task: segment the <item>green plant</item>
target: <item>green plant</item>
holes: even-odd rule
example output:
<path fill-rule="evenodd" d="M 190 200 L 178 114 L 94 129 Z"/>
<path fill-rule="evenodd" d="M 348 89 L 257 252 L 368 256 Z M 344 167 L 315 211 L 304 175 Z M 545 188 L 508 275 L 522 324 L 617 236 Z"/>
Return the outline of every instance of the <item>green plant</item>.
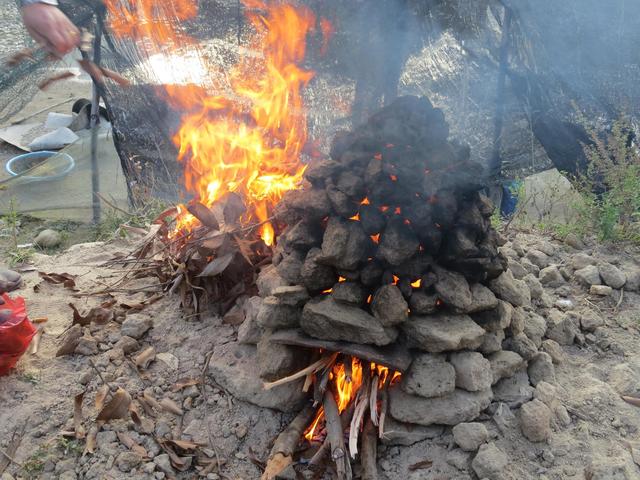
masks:
<path fill-rule="evenodd" d="M 28 248 L 20 247 L 18 237 L 21 224 L 20 216 L 17 210 L 17 205 L 15 199 L 11 197 L 9 204 L 9 210 L 2 218 L 4 224 L 5 224 L 9 234 L 10 242 L 9 248 L 6 252 L 10 259 L 10 263 L 13 265 L 18 265 L 23 264 L 29 261 L 34 252 L 33 248 Z"/>
<path fill-rule="evenodd" d="M 40 447 L 22 463 L 22 470 L 26 478 L 31 479 L 37 478 L 44 468 L 45 459 L 48 453 L 48 449 L 44 447 Z"/>
<path fill-rule="evenodd" d="M 73 439 L 69 439 L 64 437 L 59 437 L 57 444 L 57 448 L 66 456 L 72 455 L 74 456 L 78 456 L 82 454 L 84 450 L 83 445 L 78 441 Z"/>
<path fill-rule="evenodd" d="M 104 241 L 113 239 L 118 237 L 122 238 L 126 237 L 126 230 L 122 228 L 125 225 L 135 227 L 146 227 L 162 213 L 166 209 L 167 205 L 162 201 L 155 199 L 149 199 L 144 206 L 131 212 L 126 211 L 113 206 L 104 212 L 103 218 L 101 222 L 94 226 L 94 233 L 96 240 Z"/>

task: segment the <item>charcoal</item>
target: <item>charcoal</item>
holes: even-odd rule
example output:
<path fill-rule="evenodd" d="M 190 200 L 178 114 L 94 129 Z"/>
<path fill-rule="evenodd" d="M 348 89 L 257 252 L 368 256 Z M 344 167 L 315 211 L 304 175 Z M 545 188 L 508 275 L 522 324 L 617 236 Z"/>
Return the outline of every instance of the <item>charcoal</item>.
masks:
<path fill-rule="evenodd" d="M 300 190 L 293 190 L 286 193 L 282 201 L 286 208 L 295 211 L 299 216 L 299 218 L 316 219 L 321 219 L 329 215 L 331 209 L 331 205 L 328 197 L 324 189 L 315 188 Z"/>
<path fill-rule="evenodd" d="M 304 259 L 304 254 L 295 250 L 289 254 L 283 254 L 281 260 L 276 267 L 279 275 L 289 284 L 298 284 L 302 282 L 301 271 Z"/>
<path fill-rule="evenodd" d="M 305 171 L 304 176 L 312 185 L 322 188 L 325 184 L 325 180 L 329 179 L 341 171 L 342 165 L 334 160 L 330 159 L 324 159 L 319 161 L 315 161 L 310 164 Z"/>
<path fill-rule="evenodd" d="M 359 204 L 353 200 L 346 194 L 333 185 L 331 184 L 326 189 L 328 197 L 335 212 L 342 217 L 347 218 L 353 217 L 358 211 Z"/>
<path fill-rule="evenodd" d="M 442 231 L 435 224 L 424 228 L 416 229 L 417 234 L 421 243 L 424 248 L 425 252 L 434 257 L 437 256 L 441 248 L 443 237 Z"/>
<path fill-rule="evenodd" d="M 373 315 L 381 322 L 384 327 L 391 327 L 396 326 L 408 319 L 408 305 L 404 299 L 400 290 L 395 285 L 384 285 L 377 290 L 373 297 L 371 308 Z"/>
<path fill-rule="evenodd" d="M 372 248 L 372 241 L 365 233 L 361 226 L 360 222 L 347 220 L 337 217 L 332 217 L 329 221 L 323 238 L 322 249 L 322 255 L 319 261 L 326 264 L 335 266 L 340 269 L 355 270 L 361 262 L 365 261 L 371 252 Z"/>
<path fill-rule="evenodd" d="M 429 294 L 422 292 L 413 292 L 410 299 L 410 307 L 412 315 L 428 315 L 436 312 L 438 307 L 437 306 L 438 297 L 437 294 Z"/>
<path fill-rule="evenodd" d="M 439 224 L 441 228 L 446 229 L 450 228 L 454 223 L 458 209 L 458 192 L 451 190 L 439 190 L 431 200 L 433 207 L 433 218 L 435 223 Z"/>
<path fill-rule="evenodd" d="M 446 305 L 460 312 L 465 312 L 471 305 L 473 300 L 469 285 L 464 276 L 458 273 L 449 271 L 440 267 L 436 267 L 435 272 L 438 278 L 434 287 L 439 296 Z"/>
<path fill-rule="evenodd" d="M 315 299 L 307 303 L 303 311 L 301 323 L 302 330 L 310 336 L 325 340 L 344 341 L 382 346 L 392 343 L 397 337 L 397 331 L 389 328 L 384 328 L 379 320 L 357 307 L 338 303 L 332 297 L 328 296 L 320 299 Z"/>
<path fill-rule="evenodd" d="M 327 265 L 322 264 L 317 261 L 322 253 L 320 249 L 314 248 L 309 251 L 301 269 L 301 277 L 303 285 L 312 293 L 319 292 L 331 288 L 337 280 L 337 276 L 333 268 Z"/>
<path fill-rule="evenodd" d="M 495 209 L 495 206 L 489 197 L 478 191 L 477 196 L 477 204 L 479 208 L 482 215 L 486 218 L 488 218 L 492 216 Z"/>
<path fill-rule="evenodd" d="M 312 247 L 319 246 L 322 238 L 322 231 L 318 222 L 315 222 L 304 219 L 286 229 L 281 235 L 279 240 L 280 242 L 284 241 L 288 250 L 292 248 L 307 251 Z"/>
<path fill-rule="evenodd" d="M 451 168 L 451 166 L 457 164 L 458 160 L 455 149 L 450 145 L 443 145 L 438 148 L 433 148 L 429 150 L 427 157 L 427 168 L 429 171 L 430 175 L 434 172 L 447 168 Z M 424 182 L 428 181 L 428 175 Z"/>
<path fill-rule="evenodd" d="M 355 134 L 351 132 L 345 131 L 337 131 L 333 137 L 330 149 L 330 157 L 336 161 L 340 161 L 345 152 L 351 147 L 354 142 L 355 138 Z"/>
<path fill-rule="evenodd" d="M 434 228 L 433 211 L 432 205 L 423 199 L 415 200 L 403 211 L 406 217 L 411 223 L 414 229 L 418 230 L 430 228 Z"/>
<path fill-rule="evenodd" d="M 472 315 L 473 319 L 488 332 L 493 332 L 506 329 L 510 326 L 514 310 L 511 304 L 504 301 L 499 301 L 498 306 L 492 310 L 483 311 Z"/>
<path fill-rule="evenodd" d="M 385 217 L 378 209 L 371 205 L 361 205 L 359 211 L 360 220 L 365 233 L 372 235 L 382 232 L 386 224 L 386 220 Z"/>
<path fill-rule="evenodd" d="M 337 271 L 338 275 L 348 281 L 358 281 L 360 278 L 360 270 L 350 270 L 338 269 Z"/>
<path fill-rule="evenodd" d="M 487 310 L 491 310 L 498 307 L 498 300 L 491 290 L 482 284 L 476 283 L 469 286 L 472 296 L 472 302 L 465 313 L 475 313 Z"/>
<path fill-rule="evenodd" d="M 479 206 L 475 203 L 466 203 L 461 208 L 456 223 L 457 227 L 462 227 L 478 233 L 484 233 L 487 229 L 489 225 L 488 220 L 483 216 Z"/>
<path fill-rule="evenodd" d="M 361 283 L 366 286 L 370 287 L 379 284 L 384 272 L 383 268 L 378 262 L 374 261 L 368 261 L 364 266 L 361 271 L 360 278 Z"/>
<path fill-rule="evenodd" d="M 413 292 L 413 288 L 411 284 L 411 278 L 405 277 L 401 277 L 397 283 L 397 286 L 400 291 L 405 299 L 409 299 L 411 296 Z"/>
<path fill-rule="evenodd" d="M 403 223 L 402 219 L 397 218 L 393 218 L 388 224 L 385 230 L 381 235 L 378 251 L 378 256 L 392 265 L 399 265 L 408 260 L 417 252 L 419 245 L 419 241 L 411 228 L 407 225 Z"/>
<path fill-rule="evenodd" d="M 345 281 L 335 284 L 333 287 L 331 295 L 336 302 L 341 303 L 346 303 L 356 305 L 364 305 L 367 297 L 367 291 L 364 286 L 358 283 Z"/>
<path fill-rule="evenodd" d="M 449 231 L 443 243 L 442 255 L 452 258 L 465 258 L 478 256 L 480 252 L 476 244 L 476 234 L 471 230 L 465 227 L 457 227 Z"/>
<path fill-rule="evenodd" d="M 423 253 L 418 253 L 408 260 L 401 264 L 401 265 L 394 269 L 397 275 L 402 276 L 406 276 L 412 278 L 419 278 L 434 265 L 434 261 L 432 257 Z"/>
<path fill-rule="evenodd" d="M 354 199 L 360 199 L 364 197 L 365 193 L 365 188 L 364 179 L 351 170 L 345 171 L 339 174 L 336 185 L 338 189 Z"/>
<path fill-rule="evenodd" d="M 429 271 L 422 276 L 421 285 L 422 290 L 427 290 L 434 286 L 438 280 L 438 277 L 435 272 L 431 271 Z"/>

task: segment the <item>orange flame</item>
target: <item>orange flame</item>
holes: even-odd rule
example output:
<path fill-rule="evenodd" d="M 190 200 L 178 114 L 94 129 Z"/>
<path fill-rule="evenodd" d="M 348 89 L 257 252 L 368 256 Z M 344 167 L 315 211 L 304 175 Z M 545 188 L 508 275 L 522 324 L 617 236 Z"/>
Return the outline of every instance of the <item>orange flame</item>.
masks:
<path fill-rule="evenodd" d="M 359 213 L 356 213 L 355 215 L 349 218 L 349 220 L 360 221 L 360 217 Z"/>
<path fill-rule="evenodd" d="M 368 198 L 366 197 L 365 197 L 360 204 L 361 205 L 370 205 L 370 202 Z"/>
<path fill-rule="evenodd" d="M 379 244 L 380 234 L 374 234 L 376 235 L 371 235 L 371 237 L 370 237 L 374 243 Z"/>
<path fill-rule="evenodd" d="M 399 277 L 395 275 L 393 275 L 393 285 L 397 285 L 399 281 Z"/>
<path fill-rule="evenodd" d="M 420 288 L 421 286 L 421 279 L 419 279 L 411 283 L 411 286 L 414 288 Z"/>
<path fill-rule="evenodd" d="M 324 409 L 321 405 L 317 412 L 314 420 L 304 433 L 304 437 L 309 441 L 313 440 L 315 432 L 320 422 L 324 416 Z"/>

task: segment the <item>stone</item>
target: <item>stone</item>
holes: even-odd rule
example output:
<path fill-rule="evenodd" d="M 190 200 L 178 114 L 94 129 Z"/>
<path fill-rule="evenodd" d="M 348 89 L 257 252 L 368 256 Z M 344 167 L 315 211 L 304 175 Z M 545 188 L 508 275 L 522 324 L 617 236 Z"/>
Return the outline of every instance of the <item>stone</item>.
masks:
<path fill-rule="evenodd" d="M 613 388 L 617 392 L 622 395 L 636 395 L 640 390 L 640 384 L 638 375 L 634 371 L 627 363 L 621 363 L 612 368 L 609 374 L 607 381 Z"/>
<path fill-rule="evenodd" d="M 549 339 L 542 341 L 541 348 L 542 350 L 550 355 L 554 364 L 558 365 L 566 361 L 566 355 L 562 348 L 556 341 Z"/>
<path fill-rule="evenodd" d="M 523 279 L 529 288 L 530 292 L 531 299 L 540 299 L 544 293 L 544 289 L 542 283 L 535 276 L 531 274 L 527 274 Z"/>
<path fill-rule="evenodd" d="M 511 377 L 517 371 L 524 367 L 525 361 L 521 356 L 514 352 L 508 351 L 501 351 L 489 355 L 488 359 L 490 363 L 493 376 L 493 384 L 506 377 Z"/>
<path fill-rule="evenodd" d="M 596 259 L 591 255 L 581 252 L 571 256 L 569 260 L 569 265 L 574 271 L 583 269 L 596 263 Z"/>
<path fill-rule="evenodd" d="M 97 340 L 91 336 L 89 332 L 85 329 L 83 336 L 78 340 L 78 343 L 75 349 L 76 354 L 88 356 L 95 355 L 99 353 L 98 344 Z"/>
<path fill-rule="evenodd" d="M 613 291 L 611 287 L 603 285 L 592 285 L 589 290 L 589 293 L 592 295 L 602 296 L 604 297 L 612 295 Z"/>
<path fill-rule="evenodd" d="M 447 362 L 445 355 L 423 354 L 418 354 L 414 359 L 409 369 L 402 377 L 400 386 L 406 393 L 427 398 L 440 396 L 454 391 L 456 386 L 456 372 L 453 365 Z"/>
<path fill-rule="evenodd" d="M 508 268 L 512 273 L 515 278 L 521 280 L 530 273 L 525 269 L 521 263 L 517 261 L 510 258 L 508 261 Z"/>
<path fill-rule="evenodd" d="M 279 344 L 270 341 L 270 334 L 265 334 L 262 339 L 258 342 L 257 347 L 256 360 L 260 378 L 267 381 L 274 381 L 287 376 L 304 367 L 305 360 L 308 356 L 305 350 L 291 346 Z"/>
<path fill-rule="evenodd" d="M 389 264 L 397 266 L 408 260 L 418 251 L 419 241 L 412 229 L 408 226 L 404 224 L 402 218 L 394 218 L 389 221 L 385 230 L 381 235 L 378 250 L 378 256 L 388 262 Z"/>
<path fill-rule="evenodd" d="M 154 457 L 153 462 L 157 467 L 160 471 L 168 475 L 174 476 L 175 472 L 171 464 L 169 454 L 161 454 Z"/>
<path fill-rule="evenodd" d="M 487 310 L 492 310 L 498 307 L 498 300 L 493 292 L 485 286 L 479 283 L 470 284 L 470 288 L 472 299 L 471 305 L 467 308 L 466 313 L 475 313 Z"/>
<path fill-rule="evenodd" d="M 614 289 L 619 289 L 623 287 L 627 281 L 626 274 L 619 269 L 615 266 L 609 263 L 603 262 L 598 267 L 599 275 L 606 285 Z"/>
<path fill-rule="evenodd" d="M 512 336 L 519 334 L 524 332 L 525 324 L 528 315 L 526 311 L 523 307 L 518 307 L 513 310 L 510 326 L 505 330 L 507 335 Z M 546 330 L 546 322 L 544 322 L 544 329 L 543 334 Z"/>
<path fill-rule="evenodd" d="M 504 330 L 499 330 L 495 332 L 486 332 L 484 338 L 482 345 L 477 349 L 484 354 L 488 354 L 496 352 L 502 350 L 502 344 L 505 338 L 505 334 Z"/>
<path fill-rule="evenodd" d="M 307 251 L 311 248 L 315 247 L 319 245 L 322 237 L 322 232 L 318 222 L 302 219 L 291 227 L 287 228 L 280 237 L 279 243 L 285 242 L 287 250 L 294 249 L 298 249 L 303 251 Z"/>
<path fill-rule="evenodd" d="M 303 285 L 311 292 L 319 292 L 330 288 L 337 282 L 337 276 L 334 270 L 331 266 L 322 264 L 318 262 L 322 254 L 321 250 L 317 248 L 312 248 L 308 253 L 301 270 L 301 276 Z M 261 296 L 264 296 L 261 292 Z"/>
<path fill-rule="evenodd" d="M 383 434 L 381 440 L 381 444 L 392 446 L 396 445 L 405 446 L 409 446 L 424 440 L 436 438 L 442 435 L 444 427 L 437 425 L 426 426 L 410 424 L 396 421 L 388 415 L 385 420 Z"/>
<path fill-rule="evenodd" d="M 472 316 L 473 320 L 481 326 L 485 331 L 492 332 L 503 330 L 510 326 L 514 308 L 507 302 L 500 300 L 499 299 L 497 308 L 490 311 L 485 311 L 477 313 Z"/>
<path fill-rule="evenodd" d="M 516 353 L 526 360 L 529 360 L 535 356 L 538 352 L 536 345 L 524 334 L 520 334 L 506 339 L 503 343 L 503 348 L 508 351 L 511 351 Z"/>
<path fill-rule="evenodd" d="M 528 306 L 531 302 L 530 292 L 525 282 L 515 279 L 510 271 L 507 270 L 498 277 L 498 278 L 491 281 L 489 287 L 495 293 L 497 297 L 515 306 Z"/>
<path fill-rule="evenodd" d="M 300 323 L 301 313 L 301 309 L 296 307 L 284 304 L 275 296 L 267 296 L 263 301 L 259 308 L 256 320 L 258 326 L 264 329 L 281 329 L 298 327 Z"/>
<path fill-rule="evenodd" d="M 372 241 L 362 228 L 360 222 L 351 220 L 346 220 L 340 217 L 331 216 L 325 230 L 322 245 L 322 253 L 318 260 L 321 263 L 331 265 L 339 269 L 350 270 L 356 270 L 360 264 L 368 257 L 371 249 Z"/>
<path fill-rule="evenodd" d="M 466 315 L 457 315 L 444 312 L 428 316 L 411 316 L 408 321 L 401 325 L 409 346 L 433 353 L 466 349 L 473 350 L 477 348 L 482 344 L 485 331 L 470 318 Z"/>
<path fill-rule="evenodd" d="M 471 392 L 481 391 L 490 388 L 492 384 L 493 376 L 490 362 L 481 354 L 477 352 L 458 352 L 451 355 L 449 361 L 453 366 L 455 370 L 455 386 Z"/>
<path fill-rule="evenodd" d="M 452 432 L 455 443 L 464 451 L 476 451 L 482 444 L 486 443 L 489 437 L 489 434 L 484 424 L 477 422 L 471 422 L 469 423 L 461 423 L 453 427 Z"/>
<path fill-rule="evenodd" d="M 311 300 L 304 306 L 300 326 L 307 334 L 320 339 L 351 342 L 365 344 L 372 344 L 380 346 L 392 343 L 397 338 L 397 331 L 384 327 L 379 320 L 363 310 L 350 305 L 337 303 L 330 297 Z"/>
<path fill-rule="evenodd" d="M 446 463 L 454 467 L 458 470 L 466 472 L 470 470 L 470 462 L 471 458 L 469 453 L 459 448 L 448 451 L 446 455 Z M 459 476 L 453 477 L 457 480 L 470 480 L 470 477 L 468 475 L 461 477 Z"/>
<path fill-rule="evenodd" d="M 394 285 L 384 285 L 376 291 L 373 297 L 371 308 L 373 314 L 381 323 L 385 327 L 392 327 L 400 324 L 407 320 L 408 316 L 408 305 L 399 289 Z"/>
<path fill-rule="evenodd" d="M 527 372 L 523 370 L 520 370 L 513 375 L 502 379 L 495 384 L 493 388 L 494 396 L 494 401 L 506 403 L 511 408 L 516 408 L 529 401 L 533 398 L 534 389 L 530 384 Z"/>
<path fill-rule="evenodd" d="M 121 333 L 123 336 L 127 336 L 137 340 L 141 338 L 153 325 L 152 319 L 143 314 L 127 314 L 126 318 L 122 324 L 121 329 Z"/>
<path fill-rule="evenodd" d="M 435 272 L 437 276 L 437 281 L 434 286 L 436 292 L 444 303 L 448 306 L 459 312 L 467 312 L 473 302 L 472 294 L 468 283 L 464 276 L 456 272 L 452 272 L 442 268 L 437 268 Z"/>
<path fill-rule="evenodd" d="M 258 314 L 264 300 L 260 296 L 255 296 L 250 298 L 244 303 L 243 307 L 245 319 L 238 329 L 238 342 L 245 344 L 257 344 L 264 334 L 265 329 L 260 326 L 257 321 Z"/>
<path fill-rule="evenodd" d="M 41 248 L 54 248 L 58 246 L 62 243 L 62 237 L 58 231 L 50 229 L 45 229 L 38 234 L 34 240 L 35 245 Z"/>
<path fill-rule="evenodd" d="M 265 389 L 257 367 L 257 347 L 250 345 L 242 345 L 238 343 L 226 343 L 215 347 L 209 366 L 208 374 L 225 390 L 238 400 L 249 402 L 260 407 L 269 408 L 285 412 L 298 412 L 306 400 L 308 394 L 302 391 L 304 379 L 292 382 L 269 389 Z"/>
<path fill-rule="evenodd" d="M 580 238 L 574 233 L 570 232 L 571 233 L 567 234 L 564 240 L 564 243 L 569 246 L 577 250 L 580 250 L 584 248 L 584 244 Z"/>
<path fill-rule="evenodd" d="M 521 431 L 526 438 L 533 442 L 539 442 L 546 441 L 551 435 L 551 420 L 552 412 L 544 403 L 537 399 L 535 399 L 522 405 L 519 416 Z"/>
<path fill-rule="evenodd" d="M 538 268 L 543 269 L 548 266 L 551 262 L 550 257 L 545 253 L 535 249 L 530 249 L 526 254 L 526 258 L 533 264 L 537 266 Z"/>
<path fill-rule="evenodd" d="M 580 315 L 580 325 L 583 330 L 590 332 L 594 332 L 598 328 L 604 326 L 605 323 L 604 320 L 598 313 L 591 309 L 585 309 Z"/>
<path fill-rule="evenodd" d="M 548 287 L 553 288 L 559 287 L 565 284 L 566 282 L 564 278 L 560 272 L 557 266 L 552 265 L 542 269 L 539 274 L 539 279 L 541 284 Z"/>
<path fill-rule="evenodd" d="M 508 464 L 507 456 L 492 442 L 487 444 L 481 445 L 477 454 L 472 462 L 472 469 L 480 479 L 497 480 L 501 478 L 501 474 Z"/>
<path fill-rule="evenodd" d="M 524 333 L 534 344 L 538 349 L 541 344 L 547 329 L 547 322 L 543 317 L 534 312 L 525 312 L 526 318 L 524 325 Z"/>
<path fill-rule="evenodd" d="M 553 408 L 557 402 L 557 391 L 556 387 L 546 382 L 540 381 L 536 386 L 534 393 L 534 398 L 539 400 L 550 408 Z"/>
<path fill-rule="evenodd" d="M 290 254 L 284 254 L 282 258 L 276 267 L 276 269 L 281 278 L 288 284 L 297 284 L 301 282 L 301 271 L 304 259 L 303 254 L 295 250 Z M 284 287 L 276 287 L 280 289 Z"/>
<path fill-rule="evenodd" d="M 625 275 L 627 279 L 625 286 L 626 291 L 636 292 L 640 292 L 640 267 L 636 266 L 627 266 L 625 269 Z"/>
<path fill-rule="evenodd" d="M 367 296 L 367 291 L 364 286 L 359 283 L 347 281 L 337 283 L 333 286 L 331 295 L 336 302 L 361 306 L 365 303 Z"/>
<path fill-rule="evenodd" d="M 262 268 L 256 280 L 256 286 L 261 297 L 266 297 L 271 295 L 276 288 L 283 286 L 287 286 L 288 282 L 280 276 L 276 267 L 272 265 Z"/>
<path fill-rule="evenodd" d="M 590 265 L 575 271 L 574 274 L 577 280 L 582 284 L 588 287 L 595 285 L 601 285 L 601 280 L 599 270 L 595 265 Z"/>
<path fill-rule="evenodd" d="M 141 457 L 137 454 L 129 451 L 126 451 L 119 454 L 116 459 L 116 464 L 118 468 L 121 472 L 129 472 L 138 466 L 142 461 Z"/>
<path fill-rule="evenodd" d="M 536 356 L 532 359 L 529 362 L 527 370 L 529 376 L 530 382 L 533 386 L 537 386 L 541 382 L 545 382 L 553 385 L 556 381 L 555 370 L 551 356 L 544 352 L 538 352 Z"/>
<path fill-rule="evenodd" d="M 565 314 L 552 308 L 547 317 L 547 326 L 546 337 L 555 341 L 561 345 L 572 345 L 578 332 L 578 328 L 570 318 Z"/>
<path fill-rule="evenodd" d="M 541 241 L 536 244 L 537 249 L 542 252 L 546 254 L 547 256 L 552 257 L 556 252 L 556 246 L 550 242 L 546 241 Z"/>
<path fill-rule="evenodd" d="M 114 348 L 120 348 L 126 354 L 132 353 L 140 348 L 139 343 L 135 339 L 128 336 L 121 336 L 119 340 L 115 343 Z"/>
<path fill-rule="evenodd" d="M 534 275 L 537 279 L 538 273 L 539 275 L 540 268 L 532 263 L 527 259 L 523 258 L 520 262 L 523 267 L 528 273 Z"/>
<path fill-rule="evenodd" d="M 421 425 L 456 425 L 462 422 L 471 421 L 478 417 L 481 411 L 488 407 L 493 395 L 491 389 L 478 392 L 469 392 L 458 388 L 453 392 L 439 397 L 425 398 L 408 394 L 399 388 L 392 388 L 389 392 L 389 413 L 395 420 Z"/>
<path fill-rule="evenodd" d="M 592 461 L 592 464 L 585 469 L 585 478 L 592 480 L 632 480 L 633 477 L 629 470 L 625 464 L 615 459 L 609 459 L 603 460 Z"/>

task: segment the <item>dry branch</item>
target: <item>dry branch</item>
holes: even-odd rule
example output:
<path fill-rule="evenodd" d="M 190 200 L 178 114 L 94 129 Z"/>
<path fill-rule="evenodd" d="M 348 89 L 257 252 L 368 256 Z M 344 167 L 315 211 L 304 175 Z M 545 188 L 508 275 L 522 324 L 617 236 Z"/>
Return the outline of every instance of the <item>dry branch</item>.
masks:
<path fill-rule="evenodd" d="M 361 448 L 361 455 L 362 475 L 361 480 L 377 480 L 377 439 L 376 430 L 373 423 L 370 419 L 367 419 L 363 430 Z"/>
<path fill-rule="evenodd" d="M 324 357 L 305 368 L 287 377 L 271 382 L 264 382 L 263 387 L 266 391 L 276 387 L 296 380 L 300 378 L 305 377 L 309 374 L 314 373 L 330 364 L 334 362 L 338 354 L 334 353 Z"/>
<path fill-rule="evenodd" d="M 323 402 L 325 416 L 327 435 L 331 449 L 331 459 L 336 463 L 337 476 L 338 480 L 352 480 L 352 474 L 351 465 L 346 450 L 344 442 L 344 434 L 336 402 L 332 392 L 328 390 L 325 394 Z"/>

